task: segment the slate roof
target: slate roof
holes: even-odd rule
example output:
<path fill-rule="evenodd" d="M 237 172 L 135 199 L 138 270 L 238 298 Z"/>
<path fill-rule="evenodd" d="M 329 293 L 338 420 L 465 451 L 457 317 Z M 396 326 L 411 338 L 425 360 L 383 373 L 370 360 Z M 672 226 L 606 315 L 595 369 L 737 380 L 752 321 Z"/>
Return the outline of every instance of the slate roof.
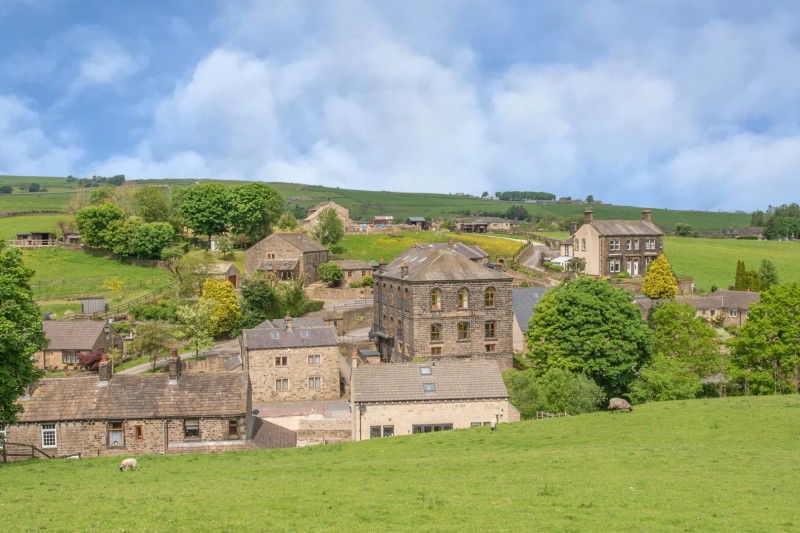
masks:
<path fill-rule="evenodd" d="M 438 362 L 434 364 L 397 364 L 363 365 L 353 370 L 352 381 L 355 401 L 360 403 L 399 401 L 418 401 L 507 398 L 508 394 L 498 367 L 495 361 L 466 361 L 464 362 Z M 424 392 L 423 383 L 435 383 L 435 392 Z M 422 375 L 420 367 L 430 368 L 430 375 Z"/>
<path fill-rule="evenodd" d="M 523 333 L 527 331 L 529 322 L 535 307 L 541 297 L 547 292 L 548 288 L 544 287 L 537 287 L 533 288 L 512 288 L 512 304 L 514 314 Z"/>
<path fill-rule="evenodd" d="M 618 236 L 631 235 L 649 235 L 660 236 L 665 233 L 657 226 L 654 223 L 642 220 L 594 220 L 589 224 L 593 227 L 602 235 Z"/>
<path fill-rule="evenodd" d="M 408 221 L 413 223 L 414 222 L 425 222 L 427 221 L 425 217 L 413 216 L 407 218 Z"/>
<path fill-rule="evenodd" d="M 70 378 L 44 378 L 39 381 L 29 399 L 20 402 L 24 409 L 19 418 L 19 422 L 34 422 L 80 420 L 107 420 L 111 419 L 192 417 L 241 415 L 247 412 L 248 374 L 239 372 L 212 374 L 182 374 L 176 384 L 168 384 L 169 376 L 165 374 L 145 375 L 114 375 L 105 386 L 100 386 L 98 378 L 93 376 Z"/>
<path fill-rule="evenodd" d="M 329 346 L 338 346 L 338 337 L 334 326 L 305 328 L 294 326 L 292 330 L 273 328 L 263 328 L 247 329 L 243 331 L 240 341 L 245 350 L 292 348 Z"/>
<path fill-rule="evenodd" d="M 102 329 L 106 326 L 106 321 L 44 321 L 43 324 L 45 335 L 50 342 L 47 349 L 52 350 L 90 350 L 95 344 L 100 336 L 104 333 Z"/>
<path fill-rule="evenodd" d="M 302 252 L 308 252 L 329 251 L 327 247 L 315 241 L 310 237 L 301 233 L 275 233 L 273 234 L 276 238 L 280 238 L 282 239 Z"/>
<path fill-rule="evenodd" d="M 410 281 L 439 281 L 462 280 L 511 280 L 512 276 L 473 262 L 449 249 L 441 249 L 430 247 L 420 247 L 414 246 L 404 252 L 388 265 L 385 272 L 382 276 Z M 408 274 L 404 279 L 401 274 L 401 267 L 405 262 L 408 266 Z"/>
<path fill-rule="evenodd" d="M 277 271 L 294 271 L 299 261 L 296 259 L 265 259 L 259 264 L 258 270 Z"/>
<path fill-rule="evenodd" d="M 418 243 L 413 246 L 420 248 L 433 248 L 443 250 L 451 250 L 460 255 L 469 259 L 481 259 L 488 258 L 489 254 L 484 251 L 477 245 L 470 245 L 460 242 L 453 242 L 452 248 L 450 247 L 450 243 Z"/>
<path fill-rule="evenodd" d="M 292 323 L 294 328 L 303 328 L 326 327 L 327 325 L 322 317 L 302 317 L 300 318 L 292 318 Z M 282 329 L 286 329 L 286 319 L 275 319 L 271 321 L 274 328 Z"/>
<path fill-rule="evenodd" d="M 341 269 L 345 271 L 350 270 L 371 270 L 372 268 L 369 263 L 362 260 L 338 260 L 334 261 L 329 261 L 341 267 Z"/>
<path fill-rule="evenodd" d="M 209 274 L 214 275 L 227 275 L 231 271 L 239 272 L 238 268 L 232 263 L 217 263 L 209 266 Z"/>
<path fill-rule="evenodd" d="M 679 296 L 674 300 L 679 303 L 686 303 L 690 304 L 698 311 L 707 311 L 713 309 L 730 309 L 745 310 L 749 308 L 750 304 L 759 302 L 761 294 L 757 292 L 743 291 L 719 290 L 707 296 Z M 633 302 L 641 307 L 644 312 L 655 306 L 655 302 L 648 297 L 639 295 L 633 298 Z"/>

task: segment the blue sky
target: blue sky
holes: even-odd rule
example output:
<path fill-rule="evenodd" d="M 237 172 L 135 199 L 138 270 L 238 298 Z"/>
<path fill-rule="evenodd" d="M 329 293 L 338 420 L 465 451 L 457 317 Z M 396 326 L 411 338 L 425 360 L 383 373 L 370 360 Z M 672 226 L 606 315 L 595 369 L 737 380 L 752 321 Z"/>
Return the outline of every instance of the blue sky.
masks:
<path fill-rule="evenodd" d="M 330 0 L 297 1 L 237 0 L 0 0 L 0 173 L 75 176 L 124 174 L 130 178 L 206 177 L 297 182 L 380 190 L 481 193 L 505 190 L 541 190 L 576 197 L 592 196 L 611 203 L 709 210 L 749 210 L 795 201 L 800 165 L 800 12 L 795 2 L 677 1 Z"/>

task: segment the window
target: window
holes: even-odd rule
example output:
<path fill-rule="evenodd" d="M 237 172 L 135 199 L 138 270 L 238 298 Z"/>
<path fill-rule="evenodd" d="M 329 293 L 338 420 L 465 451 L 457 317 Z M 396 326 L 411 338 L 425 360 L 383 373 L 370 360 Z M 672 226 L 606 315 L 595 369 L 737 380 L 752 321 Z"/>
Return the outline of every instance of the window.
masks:
<path fill-rule="evenodd" d="M 431 292 L 431 310 L 441 310 L 442 296 L 442 292 L 438 289 L 433 289 Z"/>
<path fill-rule="evenodd" d="M 621 270 L 621 260 L 618 258 L 614 259 L 610 259 L 609 264 L 609 272 L 612 273 L 619 273 Z"/>
<path fill-rule="evenodd" d="M 627 239 L 626 242 L 626 249 L 627 251 L 631 251 L 632 249 L 632 241 L 631 239 Z"/>
<path fill-rule="evenodd" d="M 442 325 L 437 323 L 435 324 L 431 324 L 430 338 L 431 342 L 438 342 L 442 340 L 441 335 Z"/>
<path fill-rule="evenodd" d="M 485 347 L 485 351 L 488 353 L 492 353 L 496 352 L 496 344 L 486 344 Z"/>
<path fill-rule="evenodd" d="M 307 355 L 308 364 L 311 365 L 320 365 L 321 363 L 321 356 L 319 355 L 309 355 L 308 357 Z"/>
<path fill-rule="evenodd" d="M 496 322 L 494 321 L 489 321 L 485 322 L 485 338 L 496 338 Z"/>
<path fill-rule="evenodd" d="M 730 309 L 729 312 L 729 317 L 736 318 L 734 317 L 738 317 L 738 310 L 736 309 Z"/>
<path fill-rule="evenodd" d="M 41 428 L 42 448 L 53 448 L 57 447 L 57 440 L 55 424 L 42 424 Z"/>
<path fill-rule="evenodd" d="M 184 419 L 184 439 L 200 439 L 200 432 L 199 419 Z"/>
<path fill-rule="evenodd" d="M 465 288 L 460 288 L 457 294 L 458 308 L 461 309 L 467 309 L 469 305 L 468 290 Z"/>
<path fill-rule="evenodd" d="M 458 322 L 458 340 L 469 340 L 469 322 Z"/>
<path fill-rule="evenodd" d="M 614 251 L 620 251 L 620 240 L 616 239 L 613 239 L 609 241 L 609 250 L 613 252 Z"/>
<path fill-rule="evenodd" d="M 77 364 L 79 357 L 79 352 L 75 351 L 62 351 L 62 364 Z"/>
<path fill-rule="evenodd" d="M 288 391 L 289 389 L 289 382 L 288 378 L 283 378 L 281 379 L 276 379 L 275 384 L 275 389 L 278 391 Z"/>
<path fill-rule="evenodd" d="M 394 305 L 395 301 L 395 297 L 394 292 L 391 285 L 389 287 L 389 305 Z"/>
<path fill-rule="evenodd" d="M 442 355 L 442 347 L 440 346 L 433 346 L 435 347 L 431 347 L 431 355 L 434 356 L 438 356 Z"/>
<path fill-rule="evenodd" d="M 645 239 L 645 250 L 655 250 L 656 248 L 656 240 L 654 239 Z"/>
<path fill-rule="evenodd" d="M 321 377 L 309 377 L 308 380 L 308 388 L 311 389 L 321 389 Z"/>
<path fill-rule="evenodd" d="M 427 366 L 421 366 L 420 369 L 420 374 L 423 375 L 432 375 L 432 371 L 431 367 Z"/>
<path fill-rule="evenodd" d="M 267 255 L 267 259 L 273 259 L 275 258 L 275 254 L 273 253 L 268 253 Z"/>
<path fill-rule="evenodd" d="M 228 438 L 234 439 L 238 439 L 239 435 L 239 423 L 237 419 L 228 420 Z"/>
<path fill-rule="evenodd" d="M 124 423 L 121 421 L 110 421 L 107 425 L 107 447 L 124 447 L 125 444 L 124 439 Z"/>
<path fill-rule="evenodd" d="M 495 303 L 495 288 L 490 287 L 485 290 L 485 307 L 494 307 Z"/>
<path fill-rule="evenodd" d="M 640 243 L 639 239 L 635 239 L 634 242 L 634 250 L 637 251 L 640 249 Z"/>
<path fill-rule="evenodd" d="M 423 383 L 423 391 L 426 393 L 435 393 L 436 391 L 436 387 L 435 383 Z"/>
<path fill-rule="evenodd" d="M 353 274 L 353 271 L 347 271 L 347 276 L 348 278 L 352 278 Z"/>
<path fill-rule="evenodd" d="M 390 437 L 394 436 L 394 426 L 370 426 L 370 438 Z"/>
<path fill-rule="evenodd" d="M 135 442 L 139 442 L 143 441 L 143 426 L 141 425 L 135 425 L 134 428 L 134 440 Z"/>
<path fill-rule="evenodd" d="M 5 426 L 0 426 L 0 450 L 2 450 L 3 449 L 7 434 L 7 431 Z"/>
<path fill-rule="evenodd" d="M 453 430 L 453 424 L 427 424 L 423 425 L 412 425 L 412 434 L 422 433 L 435 432 L 449 430 Z"/>
<path fill-rule="evenodd" d="M 283 367 L 287 366 L 288 362 L 288 358 L 285 356 L 281 356 L 279 357 L 275 357 L 275 366 L 278 367 Z"/>
<path fill-rule="evenodd" d="M 711 309 L 710 312 L 710 316 L 714 317 L 715 315 L 716 317 L 716 309 Z"/>
<path fill-rule="evenodd" d="M 581 249 L 582 251 L 586 251 L 586 239 L 581 239 Z"/>

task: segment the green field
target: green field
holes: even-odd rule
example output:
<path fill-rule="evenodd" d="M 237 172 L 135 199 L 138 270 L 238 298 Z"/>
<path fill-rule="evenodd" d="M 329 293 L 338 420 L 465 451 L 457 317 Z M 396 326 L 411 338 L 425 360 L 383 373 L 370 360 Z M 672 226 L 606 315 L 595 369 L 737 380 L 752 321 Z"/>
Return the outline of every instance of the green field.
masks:
<path fill-rule="evenodd" d="M 431 231 L 420 231 L 418 232 L 399 232 L 393 237 L 386 234 L 362 235 L 347 235 L 332 250 L 336 259 L 359 259 L 367 261 L 384 259 L 388 263 L 405 250 L 419 242 L 446 242 L 450 239 L 472 245 L 476 244 L 482 249 L 489 254 L 492 259 L 499 257 L 511 258 L 520 248 L 523 243 L 510 239 L 479 235 L 461 235 L 446 233 L 437 234 Z"/>
<path fill-rule="evenodd" d="M 57 221 L 64 220 L 69 220 L 69 216 L 65 214 L 40 214 L 36 215 L 24 215 L 18 216 L 0 217 L 0 239 L 6 241 L 14 239 L 16 234 L 30 232 L 55 232 L 55 226 Z"/>
<path fill-rule="evenodd" d="M 602 413 L 500 426 L 494 433 L 487 427 L 310 448 L 201 455 L 139 457 L 140 470 L 121 474 L 117 469 L 120 458 L 40 461 L 0 465 L 0 506 L 4 530 L 101 531 L 458 531 L 787 531 L 800 529 L 797 500 L 800 483 L 797 443 L 800 439 L 800 399 L 796 395 L 667 402 L 637 406 L 633 413 L 616 414 Z"/>
<path fill-rule="evenodd" d="M 769 259 L 775 266 L 781 283 L 800 282 L 800 242 L 764 241 L 732 239 L 709 239 L 670 237 L 665 237 L 664 251 L 672 267 L 676 274 L 692 276 L 697 288 L 707 291 L 714 285 L 721 289 L 726 289 L 734 283 L 737 260 L 744 260 L 747 270 L 758 270 L 762 259 Z"/>

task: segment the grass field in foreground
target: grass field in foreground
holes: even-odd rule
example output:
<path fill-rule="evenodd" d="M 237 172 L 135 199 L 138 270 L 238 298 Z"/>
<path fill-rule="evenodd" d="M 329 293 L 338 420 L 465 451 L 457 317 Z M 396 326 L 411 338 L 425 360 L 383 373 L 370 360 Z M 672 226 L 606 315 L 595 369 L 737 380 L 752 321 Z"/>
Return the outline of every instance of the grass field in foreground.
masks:
<path fill-rule="evenodd" d="M 139 457 L 139 471 L 121 474 L 117 469 L 120 458 L 41 461 L 0 465 L 0 509 L 5 530 L 102 531 L 476 531 L 786 531 L 800 528 L 796 506 L 800 480 L 797 444 L 800 437 L 800 399 L 796 395 L 669 402 L 636 406 L 634 412 L 614 415 L 605 413 L 504 425 L 493 433 L 487 427 L 310 448 L 201 455 Z"/>

